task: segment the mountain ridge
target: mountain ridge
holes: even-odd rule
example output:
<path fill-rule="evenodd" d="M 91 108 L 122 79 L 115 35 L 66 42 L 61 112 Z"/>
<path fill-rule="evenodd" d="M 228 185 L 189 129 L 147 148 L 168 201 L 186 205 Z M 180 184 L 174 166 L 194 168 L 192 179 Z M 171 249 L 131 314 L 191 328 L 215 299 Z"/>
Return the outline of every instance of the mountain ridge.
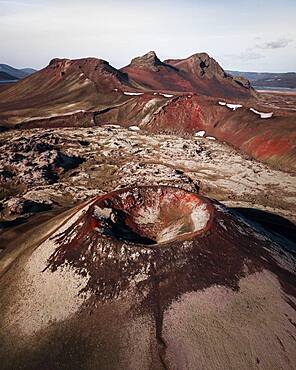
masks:
<path fill-rule="evenodd" d="M 255 87 L 268 87 L 296 88 L 296 72 L 288 71 L 290 72 L 267 72 L 245 71 L 222 69 L 227 75 L 232 77 L 235 81 L 244 85 L 248 84 L 247 79 L 250 83 L 250 86 Z M 129 65 L 123 67 L 115 68 L 119 71 L 131 66 L 146 69 L 150 69 L 153 71 L 157 72 L 161 66 L 165 66 L 177 72 L 178 68 L 169 63 L 174 63 L 184 60 L 203 55 L 207 55 L 207 53 L 196 53 L 184 59 L 172 59 L 172 58 L 161 61 L 156 55 L 155 51 L 151 51 L 140 57 L 136 57 L 132 59 Z M 10 65 L 2 63 L 0 66 L 0 78 L 2 82 L 6 81 L 10 82 L 19 80 L 32 74 L 38 71 L 38 70 L 29 67 L 25 68 L 16 68 Z M 67 58 L 57 58 L 55 59 L 61 59 L 72 60 Z M 91 57 L 89 58 L 80 58 L 83 59 L 92 59 Z M 214 58 L 209 58 L 214 60 Z M 219 73 L 221 76 L 221 71 Z"/>
<path fill-rule="evenodd" d="M 209 96 L 241 97 L 245 97 L 255 96 L 255 92 L 251 88 L 249 82 L 243 78 L 239 78 L 228 75 L 216 60 L 204 52 L 200 53 L 196 53 L 184 59 L 167 59 L 163 61 L 159 59 L 154 51 L 150 51 L 142 56 L 133 58 L 130 64 L 120 69 L 121 71 L 125 72 L 135 81 L 140 85 L 152 90 L 162 89 L 167 91 L 190 92 L 198 93 Z"/>

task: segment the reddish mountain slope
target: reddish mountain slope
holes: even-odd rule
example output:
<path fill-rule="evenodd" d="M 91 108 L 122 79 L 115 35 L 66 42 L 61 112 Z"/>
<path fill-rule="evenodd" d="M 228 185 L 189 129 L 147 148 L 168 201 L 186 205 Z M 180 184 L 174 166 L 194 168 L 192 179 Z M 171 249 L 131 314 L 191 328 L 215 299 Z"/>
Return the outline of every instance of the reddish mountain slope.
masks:
<path fill-rule="evenodd" d="M 79 89 L 86 85 L 90 85 L 96 88 L 98 93 L 109 92 L 116 88 L 129 84 L 127 75 L 119 71 L 113 67 L 107 62 L 103 60 L 95 58 L 85 58 L 76 60 L 62 59 L 53 59 L 48 66 L 14 85 L 6 92 L 5 96 L 1 96 L 1 102 L 8 102 L 17 98 L 27 99 L 41 95 L 45 92 L 47 93 L 62 88 L 66 89 L 70 92 L 75 89 Z M 29 88 L 31 87 L 39 88 L 37 91 Z M 61 94 L 66 92 L 62 90 Z"/>
<path fill-rule="evenodd" d="M 218 63 L 206 53 L 201 53 L 195 54 L 186 59 L 181 59 L 177 60 L 171 59 L 161 62 L 153 51 L 151 51 L 143 56 L 133 59 L 129 65 L 121 69 L 140 85 L 147 89 L 180 92 L 194 92 L 200 94 L 212 96 L 250 98 L 256 94 L 250 86 L 249 81 L 243 78 L 227 75 Z"/>
<path fill-rule="evenodd" d="M 191 135 L 201 130 L 206 131 L 206 136 L 212 136 L 233 146 L 255 158 L 268 163 L 278 168 L 296 171 L 296 143 L 295 114 L 286 111 L 276 110 L 272 118 L 263 119 L 249 109 L 255 108 L 266 113 L 267 109 L 258 103 L 244 102 L 242 107 L 234 111 L 225 106 L 220 106 L 216 98 L 208 98 L 196 95 L 185 95 L 166 98 L 160 95 L 145 94 L 141 96 L 133 97 L 123 105 L 107 110 L 95 115 L 94 120 L 95 124 L 111 123 L 126 126 L 137 125 L 149 131 L 161 133 L 185 135 Z"/>
<path fill-rule="evenodd" d="M 100 110 L 124 102 L 128 99 L 122 92 L 156 91 L 193 92 L 200 94 L 226 97 L 233 96 L 243 98 L 253 98 L 253 91 L 247 83 L 239 84 L 232 78 L 227 76 L 219 65 L 205 54 L 197 54 L 185 60 L 183 64 L 178 61 L 172 61 L 177 67 L 160 61 L 154 52 L 150 52 L 142 57 L 133 59 L 130 65 L 120 70 L 115 69 L 106 61 L 94 58 L 87 58 L 75 60 L 63 59 L 53 59 L 47 67 L 0 92 L 0 126 L 6 126 L 18 124 L 24 121 L 49 118 L 66 114 L 75 114 L 81 111 Z M 205 68 L 197 56 L 203 60 L 210 60 L 209 64 Z M 192 68 L 185 68 L 186 60 Z M 201 64 L 203 71 L 199 71 Z"/>
<path fill-rule="evenodd" d="M 53 115 L 60 115 L 77 111 L 103 107 L 120 99 L 121 95 L 119 96 L 114 89 L 125 89 L 130 86 L 129 79 L 127 75 L 114 68 L 106 61 L 94 58 L 87 58 L 78 60 L 58 59 L 53 59 L 47 67 L 22 80 L 8 88 L 0 94 L 0 124 L 5 122 L 16 123 L 20 122 L 31 117 L 49 117 Z"/>

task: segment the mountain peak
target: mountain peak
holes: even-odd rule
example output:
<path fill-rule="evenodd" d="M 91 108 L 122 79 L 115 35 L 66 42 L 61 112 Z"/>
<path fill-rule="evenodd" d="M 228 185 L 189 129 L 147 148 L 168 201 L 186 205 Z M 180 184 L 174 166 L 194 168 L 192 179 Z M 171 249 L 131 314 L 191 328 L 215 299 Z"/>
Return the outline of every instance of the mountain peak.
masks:
<path fill-rule="evenodd" d="M 85 58 L 75 59 L 59 58 L 55 58 L 50 61 L 49 66 L 57 68 L 57 67 L 61 67 L 69 65 L 85 66 L 89 66 L 93 65 L 94 66 L 98 66 L 109 65 L 109 63 L 105 60 L 93 57 L 87 57 Z"/>
<path fill-rule="evenodd" d="M 67 71 L 78 71 L 83 72 L 87 75 L 93 74 L 97 75 L 100 73 L 108 74 L 116 76 L 125 80 L 127 79 L 127 76 L 112 66 L 106 61 L 102 59 L 91 57 L 76 59 L 70 60 L 72 59 L 60 59 L 58 58 L 52 59 L 47 67 L 47 69 L 55 70 L 61 73 L 62 77 Z"/>
<path fill-rule="evenodd" d="M 150 51 L 142 56 L 132 59 L 130 66 L 138 68 L 151 70 L 154 71 L 158 71 L 160 66 L 163 64 L 157 56 L 155 52 L 156 51 Z"/>
<path fill-rule="evenodd" d="M 188 58 L 201 59 L 209 59 L 211 58 L 208 53 L 204 52 L 197 52 L 199 53 L 195 53 Z"/>
<path fill-rule="evenodd" d="M 211 57 L 206 52 L 202 52 L 200 53 L 196 53 L 189 57 L 187 61 L 194 63 L 195 65 L 195 69 L 201 77 L 206 77 L 211 78 L 214 76 L 219 76 L 224 77 L 225 73 L 223 69 L 220 65 L 215 59 Z"/>

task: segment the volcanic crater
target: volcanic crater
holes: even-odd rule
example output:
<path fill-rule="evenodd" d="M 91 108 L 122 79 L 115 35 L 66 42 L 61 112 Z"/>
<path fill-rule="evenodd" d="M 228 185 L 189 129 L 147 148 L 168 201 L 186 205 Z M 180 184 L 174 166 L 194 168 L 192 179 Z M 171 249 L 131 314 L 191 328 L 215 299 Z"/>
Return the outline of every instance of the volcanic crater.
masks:
<path fill-rule="evenodd" d="M 202 197 L 184 190 L 172 187 L 137 187 L 132 189 L 127 189 L 116 191 L 100 198 L 94 205 L 94 212 L 91 221 L 95 228 L 104 235 L 110 236 L 125 241 L 135 243 L 149 244 L 153 245 L 191 237 L 205 232 L 208 228 L 211 220 L 212 208 L 211 204 Z"/>
<path fill-rule="evenodd" d="M 117 190 L 102 196 L 96 197 L 81 206 L 62 228 L 51 237 L 52 252 L 43 270 L 57 271 L 64 266 L 70 266 L 82 276 L 88 276 L 88 282 L 81 292 L 90 292 L 104 301 L 118 296 L 134 284 L 144 286 L 150 290 L 151 281 L 156 275 L 165 281 L 173 292 L 168 300 L 168 303 L 182 292 L 201 289 L 218 283 L 237 289 L 240 277 L 261 269 L 266 265 L 281 277 L 282 273 L 290 280 L 289 274 L 272 261 L 278 256 L 278 247 L 267 237 L 262 239 L 257 230 L 243 221 L 220 203 L 180 188 L 169 186 L 137 186 Z M 174 288 L 175 277 L 180 274 L 182 269 L 182 283 Z M 229 267 L 224 269 L 225 264 Z"/>

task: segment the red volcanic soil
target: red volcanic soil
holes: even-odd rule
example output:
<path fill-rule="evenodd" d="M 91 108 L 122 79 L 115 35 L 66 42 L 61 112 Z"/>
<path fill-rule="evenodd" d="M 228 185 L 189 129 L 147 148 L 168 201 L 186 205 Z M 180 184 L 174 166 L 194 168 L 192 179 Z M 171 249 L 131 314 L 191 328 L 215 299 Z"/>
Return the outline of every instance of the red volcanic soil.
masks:
<path fill-rule="evenodd" d="M 223 107 L 216 108 L 227 110 L 222 117 L 217 118 L 212 124 L 211 121 L 212 116 L 210 110 L 207 119 L 209 131 L 218 139 L 226 142 L 257 159 L 268 163 L 280 169 L 296 171 L 296 141 L 295 116 L 292 112 L 284 114 L 280 111 L 274 111 L 273 117 L 268 119 L 261 119 L 259 115 L 253 114 L 249 109 L 249 105 L 233 112 Z M 259 107 L 258 111 L 268 112 L 265 107 Z"/>
<path fill-rule="evenodd" d="M 293 142 L 287 138 L 269 139 L 266 134 L 265 137 L 255 137 L 248 142 L 245 147 L 249 148 L 249 150 L 253 152 L 255 156 L 261 159 L 266 159 L 272 156 L 279 156 L 283 155 L 291 149 L 293 145 Z"/>
<path fill-rule="evenodd" d="M 120 70 L 125 72 L 135 81 L 140 85 L 148 89 L 153 90 L 180 92 L 192 92 L 209 96 L 248 98 L 256 95 L 248 80 L 227 75 L 218 63 L 206 53 L 201 53 L 195 54 L 186 59 L 174 60 L 172 59 L 161 62 L 153 51 L 151 51 L 143 56 L 133 59 L 129 65 Z"/>
<path fill-rule="evenodd" d="M 293 255 L 285 249 L 280 238 L 275 241 L 272 236 L 254 224 L 246 221 L 219 203 L 178 188 L 162 186 L 126 188 L 95 198 L 70 212 L 53 219 L 30 240 L 26 239 L 24 251 L 17 258 L 11 253 L 8 267 L 1 277 L 0 361 L 2 369 L 118 369 L 134 368 L 175 369 L 213 369 L 219 358 L 219 369 L 238 369 L 242 363 L 254 364 L 254 369 L 259 360 L 265 369 L 274 368 L 280 363 L 282 369 L 289 369 L 291 363 L 295 363 L 295 268 Z"/>
<path fill-rule="evenodd" d="M 192 134 L 199 130 L 206 128 L 212 132 L 211 128 L 219 118 L 229 117 L 230 113 L 228 109 L 222 108 L 218 105 L 216 99 L 207 98 L 193 94 L 187 94 L 166 98 L 159 94 L 155 95 L 146 93 L 140 96 L 132 97 L 123 104 L 95 113 L 94 121 L 96 125 L 107 123 L 117 124 L 118 123 L 124 126 L 138 125 L 141 127 L 153 132 L 164 133 Z"/>
<path fill-rule="evenodd" d="M 162 109 L 152 116 L 152 118 L 146 126 L 148 130 L 165 133 L 194 133 L 199 130 L 203 129 L 204 125 L 203 111 L 203 107 L 201 103 L 202 99 L 196 96 L 189 96 L 185 95 L 172 99 L 171 103 L 162 107 Z"/>
<path fill-rule="evenodd" d="M 137 97 L 133 97 L 122 105 L 95 114 L 94 121 L 96 125 L 107 123 L 120 124 L 125 126 L 138 125 L 146 130 L 159 133 L 191 135 L 200 130 L 205 130 L 207 135 L 230 144 L 253 157 L 268 163 L 278 168 L 294 171 L 296 162 L 296 135 L 294 114 L 276 110 L 273 117 L 268 119 L 261 119 L 259 115 L 254 114 L 249 108 L 254 106 L 252 102 L 244 102 L 245 106 L 234 111 L 224 106 L 220 106 L 216 99 L 199 96 L 194 94 L 177 96 L 165 99 L 160 95 L 145 94 Z M 261 111 L 266 112 L 267 108 L 256 103 L 255 107 Z"/>

